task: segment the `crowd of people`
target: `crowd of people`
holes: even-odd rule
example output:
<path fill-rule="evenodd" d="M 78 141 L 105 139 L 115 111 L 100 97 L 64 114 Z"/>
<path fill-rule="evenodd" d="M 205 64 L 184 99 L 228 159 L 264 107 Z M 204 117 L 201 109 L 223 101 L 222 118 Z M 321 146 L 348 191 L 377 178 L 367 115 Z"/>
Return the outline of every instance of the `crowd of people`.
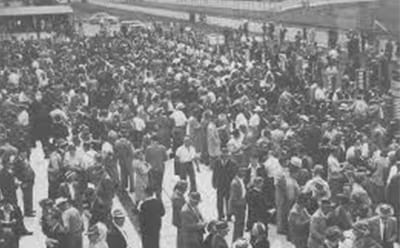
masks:
<path fill-rule="evenodd" d="M 137 215 L 143 248 L 159 248 L 161 227 L 165 210 L 163 202 L 172 200 L 172 223 L 177 228 L 177 248 L 224 247 L 246 248 L 269 248 L 268 228 L 271 224 L 297 248 L 334 248 L 347 241 L 348 231 L 352 230 L 351 247 L 358 248 L 374 247 L 391 248 L 398 239 L 400 164 L 400 144 L 395 135 L 398 123 L 392 120 L 391 97 L 388 87 L 387 64 L 399 57 L 399 48 L 396 52 L 390 42 L 382 52 L 372 46 L 360 45 L 351 38 L 348 49 L 333 42 L 324 50 L 300 31 L 294 42 L 286 40 L 285 32 L 265 28 L 262 42 L 252 39 L 246 28 L 234 32 L 224 31 L 226 43 L 214 47 L 203 41 L 204 33 L 180 26 L 155 23 L 151 28 L 89 37 L 78 33 L 63 41 L 46 40 L 0 41 L 1 158 L 0 185 L 2 196 L 0 211 L 1 231 L 0 247 L 17 248 L 20 235 L 30 234 L 23 225 L 23 216 L 33 216 L 32 198 L 35 175 L 29 160 L 31 149 L 40 143 L 48 162 L 48 199 L 41 200 L 42 226 L 48 248 L 79 248 L 83 246 L 83 234 L 88 236 L 90 248 L 123 248 L 137 246 L 127 243 L 127 233 L 122 229 L 126 217 L 121 209 L 113 209 L 113 199 L 117 193 L 134 195 L 135 208 L 131 213 Z M 201 197 L 196 179 L 201 166 L 212 171 L 209 182 L 216 190 L 218 216 L 214 222 L 200 212 Z M 165 164 L 172 159 L 178 181 L 170 200 L 162 198 Z M 380 72 L 371 76 L 368 85 L 359 83 L 356 71 L 361 65 Z M 23 190 L 23 212 L 18 204 L 16 194 L 18 187 Z M 229 222 L 233 222 L 233 238 L 227 242 Z"/>

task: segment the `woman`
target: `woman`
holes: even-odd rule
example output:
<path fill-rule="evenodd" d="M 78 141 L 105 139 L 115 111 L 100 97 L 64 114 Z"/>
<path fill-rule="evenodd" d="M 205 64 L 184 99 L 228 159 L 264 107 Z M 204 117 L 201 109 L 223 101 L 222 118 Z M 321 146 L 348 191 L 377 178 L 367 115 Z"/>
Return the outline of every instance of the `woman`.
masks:
<path fill-rule="evenodd" d="M 89 248 L 109 248 L 106 240 L 107 238 L 107 229 L 106 225 L 100 222 L 97 222 L 97 223 L 89 228 L 87 235 L 88 235 L 89 243 Z"/>
<path fill-rule="evenodd" d="M 184 195 L 187 190 L 188 184 L 186 181 L 180 180 L 182 181 L 178 181 L 174 188 L 174 190 L 173 194 L 171 198 L 172 204 L 172 209 L 173 213 L 172 218 L 172 223 L 177 229 L 177 248 L 183 248 L 182 239 L 181 228 L 181 224 L 180 213 L 183 206 L 186 202 L 185 197 Z"/>
<path fill-rule="evenodd" d="M 136 176 L 135 181 L 135 198 L 136 204 L 137 204 L 145 199 L 144 189 L 149 186 L 149 178 L 148 174 L 151 168 L 149 164 L 144 160 L 144 155 L 142 151 L 137 151 L 134 160 L 132 161 L 133 169 L 133 170 Z"/>
<path fill-rule="evenodd" d="M 269 248 L 270 246 L 270 244 L 268 240 L 268 232 L 266 231 L 266 227 L 263 223 L 259 222 L 255 222 L 253 226 L 251 232 L 251 244 L 253 248 Z"/>

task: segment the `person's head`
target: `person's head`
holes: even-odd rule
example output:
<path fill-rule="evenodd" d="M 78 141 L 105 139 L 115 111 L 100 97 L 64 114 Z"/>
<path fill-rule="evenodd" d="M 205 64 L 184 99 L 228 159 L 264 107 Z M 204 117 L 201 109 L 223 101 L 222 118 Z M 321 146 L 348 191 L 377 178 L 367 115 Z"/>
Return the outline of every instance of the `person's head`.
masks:
<path fill-rule="evenodd" d="M 232 136 L 236 139 L 238 139 L 240 137 L 240 133 L 238 129 L 236 129 L 232 131 Z"/>
<path fill-rule="evenodd" d="M 124 225 L 125 221 L 125 215 L 121 209 L 115 209 L 112 213 L 112 215 L 114 223 L 120 227 L 122 227 Z"/>
<path fill-rule="evenodd" d="M 243 178 L 245 177 L 247 173 L 247 169 L 242 167 L 241 169 L 240 167 L 237 171 L 237 175 L 239 178 Z"/>
<path fill-rule="evenodd" d="M 229 227 L 227 222 L 223 221 L 218 221 L 215 225 L 215 227 L 216 233 L 223 237 L 227 236 L 227 235 L 229 231 Z"/>
<path fill-rule="evenodd" d="M 307 204 L 309 200 L 309 198 L 308 194 L 304 193 L 300 193 L 297 198 L 296 201 L 297 204 L 301 207 L 306 207 Z"/>
<path fill-rule="evenodd" d="M 264 179 L 261 177 L 256 177 L 253 182 L 254 187 L 257 189 L 262 189 L 264 184 Z"/>
<path fill-rule="evenodd" d="M 338 204 L 342 206 L 348 206 L 350 203 L 350 199 L 347 195 L 343 194 L 339 193 L 341 194 L 337 194 L 336 199 L 337 197 Z"/>
<path fill-rule="evenodd" d="M 191 144 L 191 138 L 189 136 L 185 136 L 187 137 L 184 137 L 184 142 L 183 142 L 186 147 L 189 147 Z"/>
<path fill-rule="evenodd" d="M 360 222 L 355 223 L 352 228 L 353 233 L 356 239 L 359 238 L 363 237 L 368 236 L 370 232 L 369 230 L 368 223 L 360 221 Z"/>
<path fill-rule="evenodd" d="M 159 140 L 159 137 L 156 135 L 152 135 L 151 138 L 151 142 L 154 144 L 158 144 Z"/>
<path fill-rule="evenodd" d="M 341 230 L 336 226 L 332 226 L 327 229 L 325 233 L 326 235 L 326 242 L 332 247 L 336 247 L 343 238 L 343 234 Z"/>
<path fill-rule="evenodd" d="M 327 215 L 332 209 L 332 205 L 331 201 L 327 198 L 322 198 L 324 199 L 321 199 L 319 203 L 319 207 L 323 214 Z"/>
<path fill-rule="evenodd" d="M 201 201 L 201 197 L 200 193 L 196 192 L 191 192 L 189 195 L 189 204 L 193 206 L 198 206 L 198 205 Z"/>
<path fill-rule="evenodd" d="M 187 181 L 183 180 L 179 180 L 181 181 L 178 181 L 174 187 L 174 191 L 178 191 L 179 193 L 183 194 L 187 191 L 188 185 Z"/>
<path fill-rule="evenodd" d="M 229 159 L 230 155 L 229 151 L 226 147 L 222 147 L 224 148 L 221 148 L 221 159 L 225 160 Z"/>
<path fill-rule="evenodd" d="M 253 153 L 254 154 L 251 154 L 250 158 L 250 162 L 251 166 L 255 166 L 254 167 L 258 165 L 258 161 L 259 161 L 257 154 Z"/>
<path fill-rule="evenodd" d="M 245 238 L 240 238 L 236 240 L 233 245 L 233 248 L 249 248 L 250 246 L 249 240 L 248 242 Z"/>
<path fill-rule="evenodd" d="M 324 173 L 324 169 L 322 165 L 316 165 L 313 170 L 313 176 L 315 177 L 317 176 L 322 177 Z"/>
<path fill-rule="evenodd" d="M 257 238 L 257 237 L 265 235 L 267 235 L 267 233 L 266 228 L 264 224 L 260 222 L 257 222 L 253 224 L 251 231 L 251 235 Z"/>
<path fill-rule="evenodd" d="M 56 207 L 62 212 L 69 208 L 69 202 L 67 198 L 59 197 L 61 198 L 57 198 L 55 202 Z"/>
<path fill-rule="evenodd" d="M 210 233 L 215 234 L 216 232 L 216 225 L 218 221 L 216 220 L 211 220 L 207 225 L 206 229 L 208 233 Z"/>
<path fill-rule="evenodd" d="M 67 171 L 65 174 L 66 181 L 69 182 L 73 182 L 77 180 L 77 173 L 73 171 Z"/>
<path fill-rule="evenodd" d="M 388 204 L 380 204 L 376 209 L 376 213 L 381 219 L 385 221 L 392 217 L 394 214 L 394 210 L 392 206 Z"/>

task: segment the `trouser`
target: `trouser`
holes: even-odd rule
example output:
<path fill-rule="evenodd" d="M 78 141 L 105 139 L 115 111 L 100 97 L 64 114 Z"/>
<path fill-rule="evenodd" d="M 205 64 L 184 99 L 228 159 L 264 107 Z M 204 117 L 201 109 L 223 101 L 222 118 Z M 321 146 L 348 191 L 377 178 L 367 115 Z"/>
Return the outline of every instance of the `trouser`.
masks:
<path fill-rule="evenodd" d="M 227 207 L 228 205 L 229 195 L 229 191 L 225 190 L 223 190 L 217 189 L 217 205 L 218 215 L 218 219 L 222 219 L 225 217 L 225 213 L 224 206 Z"/>
<path fill-rule="evenodd" d="M 58 181 L 53 181 L 49 180 L 48 185 L 48 197 L 51 199 L 56 199 L 58 196 L 58 191 L 60 184 L 60 182 Z"/>
<path fill-rule="evenodd" d="M 193 162 L 188 162 L 186 163 L 181 163 L 180 168 L 180 177 L 182 180 L 186 180 L 187 178 L 187 176 L 189 176 L 190 186 L 190 192 L 193 192 L 197 191 L 195 174 Z"/>
<path fill-rule="evenodd" d="M 129 183 L 129 190 L 130 192 L 134 192 L 134 177 L 131 164 L 125 161 L 121 160 L 119 160 L 120 171 L 121 175 L 121 183 L 122 189 L 124 189 L 128 188 L 128 181 Z"/>
<path fill-rule="evenodd" d="M 244 232 L 245 222 L 245 212 L 246 206 L 244 205 L 245 206 L 235 207 L 237 208 L 233 214 L 235 217 L 234 227 L 233 234 L 233 241 L 234 243 L 237 239 L 242 237 Z"/>
<path fill-rule="evenodd" d="M 65 238 L 66 244 L 62 247 L 69 248 L 82 248 L 83 246 L 82 234 L 81 233 L 78 233 L 74 234 L 67 234 Z"/>
<path fill-rule="evenodd" d="M 142 248 L 159 248 L 159 239 L 160 237 L 159 232 L 155 232 L 151 233 L 143 233 L 142 236 Z"/>
<path fill-rule="evenodd" d="M 33 184 L 27 184 L 27 186 L 23 187 L 22 188 L 23 197 L 24 209 L 24 213 L 25 215 L 30 214 L 33 212 Z"/>
<path fill-rule="evenodd" d="M 157 198 L 161 199 L 161 197 L 163 178 L 164 172 L 162 171 L 152 169 L 152 170 L 149 171 L 149 185 L 151 185 L 154 190 L 155 190 Z"/>

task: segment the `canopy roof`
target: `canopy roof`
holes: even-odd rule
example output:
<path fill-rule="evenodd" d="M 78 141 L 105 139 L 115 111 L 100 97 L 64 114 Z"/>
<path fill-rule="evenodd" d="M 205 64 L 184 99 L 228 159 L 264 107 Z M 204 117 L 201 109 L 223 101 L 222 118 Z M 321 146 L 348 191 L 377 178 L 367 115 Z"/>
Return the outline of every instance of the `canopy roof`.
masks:
<path fill-rule="evenodd" d="M 69 6 L 65 5 L 56 5 L 54 6 L 36 6 L 12 7 L 0 8 L 0 17 L 9 16 L 25 16 L 44 15 L 50 15 L 67 14 L 71 14 L 73 13 L 73 9 Z"/>

